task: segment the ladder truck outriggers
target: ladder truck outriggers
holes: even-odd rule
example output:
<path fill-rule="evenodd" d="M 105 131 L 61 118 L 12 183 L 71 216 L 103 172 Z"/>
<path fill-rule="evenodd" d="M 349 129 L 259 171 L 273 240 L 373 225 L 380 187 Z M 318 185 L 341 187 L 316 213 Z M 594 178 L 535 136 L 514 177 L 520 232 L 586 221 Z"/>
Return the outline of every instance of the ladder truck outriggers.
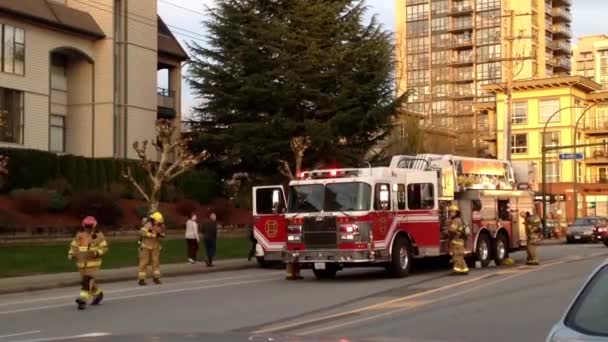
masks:
<path fill-rule="evenodd" d="M 384 267 L 395 277 L 407 276 L 415 259 L 449 255 L 447 208 L 452 204 L 460 206 L 462 218 L 472 232 L 466 244 L 468 259 L 478 261 L 484 268 L 492 262 L 500 266 L 511 252 L 521 249 L 526 243 L 525 227 L 519 212 L 534 212 L 534 176 L 528 165 L 523 172 L 521 166 L 516 171 L 509 161 L 440 155 L 425 154 L 415 156 L 393 156 L 389 167 L 317 170 L 303 172 L 288 184 L 288 198 L 282 186 L 257 187 L 253 189 L 253 203 L 255 220 L 254 235 L 263 256 L 299 264 L 301 268 L 311 268 L 317 278 L 332 278 L 343 268 L 371 266 Z"/>

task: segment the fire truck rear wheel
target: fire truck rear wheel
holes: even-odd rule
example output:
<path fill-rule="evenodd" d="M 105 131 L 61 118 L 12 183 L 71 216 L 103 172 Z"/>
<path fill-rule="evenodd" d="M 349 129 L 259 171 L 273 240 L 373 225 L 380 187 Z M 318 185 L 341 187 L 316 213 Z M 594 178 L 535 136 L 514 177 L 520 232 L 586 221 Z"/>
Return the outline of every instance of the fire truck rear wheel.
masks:
<path fill-rule="evenodd" d="M 478 237 L 477 245 L 475 253 L 476 259 L 481 263 L 481 267 L 486 267 L 490 264 L 491 260 L 490 240 L 487 234 L 483 233 Z"/>
<path fill-rule="evenodd" d="M 393 244 L 391 256 L 391 262 L 387 268 L 391 276 L 399 278 L 407 276 L 410 273 L 412 256 L 410 243 L 407 238 L 401 236 L 397 237 Z"/>
<path fill-rule="evenodd" d="M 263 256 L 257 256 L 256 259 L 258 266 L 262 268 L 268 268 L 269 266 L 267 262 L 265 260 Z"/>
<path fill-rule="evenodd" d="M 507 235 L 502 231 L 497 237 L 494 243 L 494 251 L 493 255 L 496 266 L 502 265 L 505 259 L 509 258 L 508 247 L 508 242 Z"/>

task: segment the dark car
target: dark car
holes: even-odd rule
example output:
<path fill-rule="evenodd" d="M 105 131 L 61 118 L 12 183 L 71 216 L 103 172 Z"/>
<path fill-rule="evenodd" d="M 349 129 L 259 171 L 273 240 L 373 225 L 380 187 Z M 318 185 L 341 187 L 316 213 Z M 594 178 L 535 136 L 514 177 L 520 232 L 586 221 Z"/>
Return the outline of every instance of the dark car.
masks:
<path fill-rule="evenodd" d="M 589 242 L 596 241 L 595 229 L 596 229 L 600 221 L 601 217 L 584 217 L 576 219 L 573 224 L 569 225 L 567 233 L 567 243 L 580 242 Z"/>
<path fill-rule="evenodd" d="M 596 241 L 600 241 L 604 242 L 605 245 L 608 246 L 608 219 L 604 218 L 601 218 L 594 229 L 594 236 Z"/>

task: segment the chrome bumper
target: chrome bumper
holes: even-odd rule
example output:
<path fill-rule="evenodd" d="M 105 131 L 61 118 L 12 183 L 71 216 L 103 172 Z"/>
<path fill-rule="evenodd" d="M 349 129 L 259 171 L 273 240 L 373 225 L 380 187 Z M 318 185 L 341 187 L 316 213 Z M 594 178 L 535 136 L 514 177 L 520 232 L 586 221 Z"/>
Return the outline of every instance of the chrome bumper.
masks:
<path fill-rule="evenodd" d="M 283 251 L 283 260 L 287 263 L 314 263 L 318 262 L 331 263 L 370 263 L 384 261 L 387 256 L 382 255 L 380 251 L 362 250 L 307 250 L 303 251 Z"/>

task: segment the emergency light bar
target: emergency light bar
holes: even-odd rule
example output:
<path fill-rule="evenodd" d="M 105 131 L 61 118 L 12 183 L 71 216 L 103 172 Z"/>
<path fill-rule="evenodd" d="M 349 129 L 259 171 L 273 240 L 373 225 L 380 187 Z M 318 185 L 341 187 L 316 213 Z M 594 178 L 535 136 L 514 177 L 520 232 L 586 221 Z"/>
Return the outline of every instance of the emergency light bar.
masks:
<path fill-rule="evenodd" d="M 337 178 L 341 178 L 356 177 L 361 174 L 361 169 L 332 169 L 330 170 L 322 170 L 306 171 L 302 172 L 298 175 L 298 179 L 316 179 Z"/>

